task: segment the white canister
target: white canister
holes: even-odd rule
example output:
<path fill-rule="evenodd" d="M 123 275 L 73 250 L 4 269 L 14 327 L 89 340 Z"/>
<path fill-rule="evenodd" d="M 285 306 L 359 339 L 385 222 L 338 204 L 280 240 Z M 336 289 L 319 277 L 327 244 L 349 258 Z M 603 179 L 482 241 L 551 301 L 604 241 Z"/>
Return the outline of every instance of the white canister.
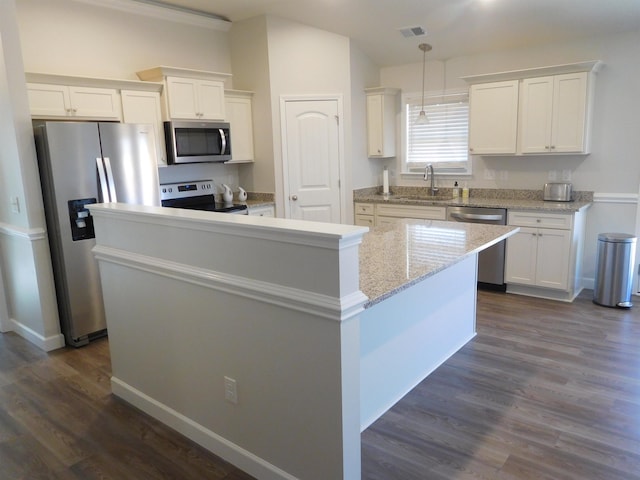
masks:
<path fill-rule="evenodd" d="M 222 184 L 223 190 L 222 197 L 223 201 L 226 205 L 228 203 L 232 203 L 233 199 L 233 193 L 229 186 L 225 185 L 227 184 Z"/>

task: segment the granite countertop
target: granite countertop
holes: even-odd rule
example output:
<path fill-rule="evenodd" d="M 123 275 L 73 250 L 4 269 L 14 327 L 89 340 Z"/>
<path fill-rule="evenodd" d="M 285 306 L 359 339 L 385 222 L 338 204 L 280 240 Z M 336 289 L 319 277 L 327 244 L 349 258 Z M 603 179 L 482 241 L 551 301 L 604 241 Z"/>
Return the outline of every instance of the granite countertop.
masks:
<path fill-rule="evenodd" d="M 246 204 L 249 208 L 253 208 L 265 206 L 275 206 L 275 202 L 273 200 L 259 199 L 248 199 L 244 202 L 240 202 Z"/>
<path fill-rule="evenodd" d="M 470 198 L 466 199 L 452 197 L 451 189 L 441 188 L 436 199 L 421 198 L 426 191 L 424 187 L 420 188 L 414 187 L 396 187 L 397 191 L 393 191 L 390 195 L 382 195 L 379 186 L 355 191 L 353 196 L 354 202 L 426 206 L 460 206 L 483 207 L 555 212 L 570 213 L 576 212 L 592 203 L 593 199 L 593 192 L 574 192 L 574 201 L 568 202 L 551 202 L 542 200 L 542 191 L 531 190 L 470 189 Z"/>
<path fill-rule="evenodd" d="M 360 289 L 369 299 L 365 309 L 430 276 L 434 275 L 470 255 L 478 252 L 506 238 L 519 230 L 519 227 L 429 220 L 416 220 L 400 219 L 397 223 L 372 228 L 364 235 L 359 251 Z"/>

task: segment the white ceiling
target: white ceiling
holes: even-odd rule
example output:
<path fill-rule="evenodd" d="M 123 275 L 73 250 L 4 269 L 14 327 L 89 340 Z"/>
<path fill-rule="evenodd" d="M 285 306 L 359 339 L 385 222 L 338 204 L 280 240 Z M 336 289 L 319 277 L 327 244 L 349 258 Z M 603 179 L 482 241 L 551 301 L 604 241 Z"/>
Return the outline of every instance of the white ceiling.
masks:
<path fill-rule="evenodd" d="M 444 59 L 454 57 L 548 43 L 563 42 L 596 35 L 640 29 L 640 0 L 164 0 L 158 2 L 219 15 L 233 22 L 265 14 L 275 15 L 350 37 L 367 54 L 382 67 L 422 61 L 422 53 L 416 46 L 423 41 L 432 44 L 433 50 L 428 54 L 431 59 Z M 398 30 L 403 27 L 420 25 L 428 31 L 424 37 L 404 38 Z"/>

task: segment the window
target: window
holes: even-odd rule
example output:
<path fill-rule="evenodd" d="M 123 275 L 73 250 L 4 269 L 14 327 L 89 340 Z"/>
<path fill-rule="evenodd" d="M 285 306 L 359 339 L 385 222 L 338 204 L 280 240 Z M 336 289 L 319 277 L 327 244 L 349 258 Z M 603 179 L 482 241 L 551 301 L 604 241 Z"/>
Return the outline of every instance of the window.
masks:
<path fill-rule="evenodd" d="M 405 148 L 404 169 L 405 173 L 422 173 L 426 164 L 432 163 L 437 173 L 471 173 L 471 165 L 468 154 L 468 122 L 469 114 L 468 93 L 462 93 L 425 97 L 424 109 L 429 123 L 417 124 L 416 120 L 422 107 L 422 100 L 421 95 L 413 95 L 405 97 L 404 102 L 405 107 L 404 116 Z"/>

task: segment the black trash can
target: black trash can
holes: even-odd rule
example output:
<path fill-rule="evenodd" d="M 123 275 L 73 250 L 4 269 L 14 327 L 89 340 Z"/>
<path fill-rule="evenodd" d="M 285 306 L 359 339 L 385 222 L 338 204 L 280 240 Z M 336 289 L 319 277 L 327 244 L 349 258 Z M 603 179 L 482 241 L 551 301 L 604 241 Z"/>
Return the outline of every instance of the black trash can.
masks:
<path fill-rule="evenodd" d="M 636 242 L 636 236 L 622 233 L 603 233 L 598 235 L 596 263 L 596 273 L 595 277 L 593 302 L 600 305 L 611 307 L 631 308 L 631 295 L 633 280 L 633 262 L 635 258 Z"/>

